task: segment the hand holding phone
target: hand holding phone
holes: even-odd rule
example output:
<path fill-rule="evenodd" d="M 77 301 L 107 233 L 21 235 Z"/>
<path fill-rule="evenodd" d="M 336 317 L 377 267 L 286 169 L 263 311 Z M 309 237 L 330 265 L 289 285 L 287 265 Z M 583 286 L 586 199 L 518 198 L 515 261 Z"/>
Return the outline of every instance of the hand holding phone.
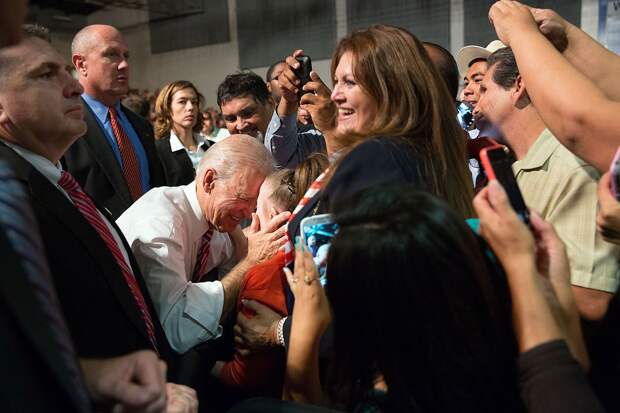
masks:
<path fill-rule="evenodd" d="M 512 207 L 526 225 L 529 225 L 529 213 L 512 170 L 512 160 L 509 155 L 509 151 L 507 147 L 500 145 L 487 146 L 480 151 L 480 159 L 486 174 L 489 180 L 497 179 L 504 188 L 508 195 L 509 200 Z"/>
<path fill-rule="evenodd" d="M 311 60 L 309 56 L 301 55 L 303 56 L 297 56 L 296 59 L 300 66 L 296 69 L 294 69 L 294 73 L 300 82 L 298 86 L 298 91 L 297 95 L 298 101 L 302 98 L 300 97 L 309 92 L 303 91 L 303 86 L 310 81 L 310 72 L 312 71 L 312 67 Z"/>

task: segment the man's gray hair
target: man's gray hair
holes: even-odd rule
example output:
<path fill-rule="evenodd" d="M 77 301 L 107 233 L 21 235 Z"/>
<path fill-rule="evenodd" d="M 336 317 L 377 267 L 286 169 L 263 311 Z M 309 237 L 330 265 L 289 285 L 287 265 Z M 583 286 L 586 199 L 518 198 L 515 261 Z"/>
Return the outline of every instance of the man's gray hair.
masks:
<path fill-rule="evenodd" d="M 247 167 L 254 169 L 256 173 L 266 177 L 275 169 L 274 161 L 272 156 L 265 146 L 252 137 L 247 135 L 232 135 L 215 144 L 204 154 L 197 171 L 197 176 L 202 180 L 203 176 L 207 169 L 214 169 L 219 179 L 227 179 L 242 168 Z"/>

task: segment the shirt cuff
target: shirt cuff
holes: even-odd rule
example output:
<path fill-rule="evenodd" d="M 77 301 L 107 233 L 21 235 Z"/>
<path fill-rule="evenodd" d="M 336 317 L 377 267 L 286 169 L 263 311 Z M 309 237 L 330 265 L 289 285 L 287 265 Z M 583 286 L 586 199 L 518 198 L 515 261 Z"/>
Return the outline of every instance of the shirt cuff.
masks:
<path fill-rule="evenodd" d="M 577 286 L 590 289 L 604 291 L 614 294 L 618 289 L 619 284 L 618 273 L 612 274 L 594 274 L 583 271 L 575 270 L 571 270 L 571 284 Z"/>
<path fill-rule="evenodd" d="M 202 341 L 219 337 L 222 333 L 223 328 L 219 323 L 223 309 L 224 297 L 223 284 L 219 281 L 210 282 L 192 283 L 186 292 L 187 298 L 187 305 L 185 311 L 186 315 L 191 318 L 206 330 L 205 336 L 201 337 Z"/>

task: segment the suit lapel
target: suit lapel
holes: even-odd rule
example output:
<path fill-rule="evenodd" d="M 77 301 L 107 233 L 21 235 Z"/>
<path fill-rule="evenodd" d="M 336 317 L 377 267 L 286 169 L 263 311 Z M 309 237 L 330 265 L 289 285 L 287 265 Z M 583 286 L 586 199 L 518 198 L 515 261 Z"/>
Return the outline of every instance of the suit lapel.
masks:
<path fill-rule="evenodd" d="M 86 220 L 75 206 L 43 176 L 32 167 L 29 181 L 33 199 L 35 204 L 41 210 L 52 215 L 61 222 L 63 227 L 72 232 L 83 244 L 93 259 L 111 288 L 128 317 L 143 335 L 148 339 L 148 335 L 144 321 L 141 316 L 136 303 L 120 270 L 107 246 L 96 231 Z M 143 295 L 147 293 L 143 289 Z M 131 250 L 127 249 L 129 255 Z"/>
<path fill-rule="evenodd" d="M 66 359 L 76 361 L 75 369 L 79 370 L 76 353 L 65 355 L 68 357 L 59 357 L 57 353 L 59 349 L 49 344 L 57 342 L 50 325 L 41 308 L 41 304 L 36 299 L 32 291 L 34 287 L 28 282 L 23 269 L 16 260 L 14 256 L 9 259 L 3 261 L 3 275 L 0 279 L 0 294 L 9 311 L 13 313 L 14 319 L 19 326 L 22 332 L 29 340 L 39 355 L 49 367 L 52 372 L 56 377 L 58 382 L 79 410 L 81 410 L 83 405 L 76 397 L 75 380 L 70 380 L 72 373 L 64 364 Z M 8 255 L 9 245 L 3 234 L 0 238 L 0 246 L 4 255 Z M 66 340 L 71 340 L 68 335 Z"/>
<path fill-rule="evenodd" d="M 101 125 L 87 103 L 83 100 L 83 104 L 86 109 L 84 119 L 87 124 L 87 134 L 81 139 L 85 139 L 91 151 L 93 157 L 100 166 L 117 194 L 123 198 L 126 205 L 131 205 L 133 201 L 131 196 L 120 166 L 112 148 L 107 139 Z"/>

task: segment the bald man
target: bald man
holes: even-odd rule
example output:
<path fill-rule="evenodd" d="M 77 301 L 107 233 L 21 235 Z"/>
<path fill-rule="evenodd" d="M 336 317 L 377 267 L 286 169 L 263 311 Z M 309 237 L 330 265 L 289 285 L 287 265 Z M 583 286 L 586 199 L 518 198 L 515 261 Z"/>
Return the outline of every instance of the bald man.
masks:
<path fill-rule="evenodd" d="M 72 61 L 77 71 L 84 92 L 81 96 L 85 107 L 86 134 L 75 142 L 65 155 L 63 161 L 64 165 L 89 195 L 116 219 L 136 200 L 151 188 L 165 185 L 163 170 L 156 152 L 152 127 L 147 121 L 122 105 L 119 100 L 129 91 L 129 53 L 128 46 L 122 35 L 116 28 L 106 25 L 90 25 L 79 31 L 72 41 Z"/>

